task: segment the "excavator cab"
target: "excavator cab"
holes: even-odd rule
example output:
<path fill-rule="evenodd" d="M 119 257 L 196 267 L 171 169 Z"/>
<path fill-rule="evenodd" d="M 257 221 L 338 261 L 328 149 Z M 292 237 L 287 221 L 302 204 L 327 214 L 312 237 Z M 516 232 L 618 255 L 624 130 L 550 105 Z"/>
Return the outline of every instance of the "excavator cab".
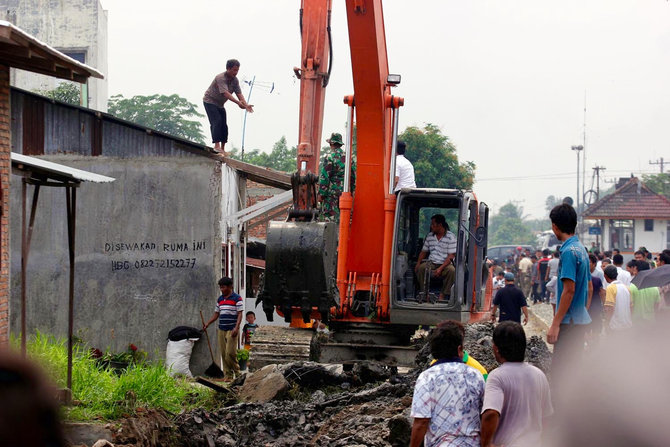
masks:
<path fill-rule="evenodd" d="M 485 204 L 479 203 L 472 192 L 444 189 L 407 189 L 401 191 L 397 197 L 394 242 L 392 260 L 391 285 L 389 291 L 391 324 L 410 325 L 435 324 L 446 319 L 452 319 L 467 322 L 470 318 L 470 311 L 482 308 L 482 285 L 485 278 L 481 273 L 486 253 L 488 208 Z M 417 262 L 430 226 L 431 217 L 437 214 L 445 215 L 449 230 L 457 237 L 457 251 L 454 259 L 455 279 L 450 289 L 444 293 L 444 299 L 440 299 L 444 279 L 433 275 L 429 268 L 417 275 Z"/>

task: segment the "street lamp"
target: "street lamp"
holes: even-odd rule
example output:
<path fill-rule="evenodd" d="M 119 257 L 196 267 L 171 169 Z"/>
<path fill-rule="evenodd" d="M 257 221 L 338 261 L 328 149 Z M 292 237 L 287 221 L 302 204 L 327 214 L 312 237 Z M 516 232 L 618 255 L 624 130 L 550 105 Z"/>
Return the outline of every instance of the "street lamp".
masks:
<path fill-rule="evenodd" d="M 576 152 L 577 156 L 577 195 L 576 193 L 577 205 L 576 209 L 578 220 L 577 218 L 579 224 L 580 209 L 580 191 L 579 187 L 580 165 L 580 153 L 585 148 L 581 145 L 576 145 L 578 146 L 572 145 L 571 149 Z M 579 225 L 577 227 L 579 230 Z"/>

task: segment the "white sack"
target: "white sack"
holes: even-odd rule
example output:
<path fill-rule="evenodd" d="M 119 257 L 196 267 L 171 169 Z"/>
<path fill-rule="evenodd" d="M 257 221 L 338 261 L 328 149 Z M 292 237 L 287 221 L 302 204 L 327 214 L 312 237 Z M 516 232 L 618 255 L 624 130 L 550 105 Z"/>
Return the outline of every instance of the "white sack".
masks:
<path fill-rule="evenodd" d="M 165 362 L 166 368 L 170 370 L 170 374 L 174 376 L 178 374 L 182 374 L 192 378 L 193 376 L 189 368 L 190 359 L 194 343 L 197 339 L 185 339 L 178 341 L 168 341 L 166 352 L 166 358 Z"/>

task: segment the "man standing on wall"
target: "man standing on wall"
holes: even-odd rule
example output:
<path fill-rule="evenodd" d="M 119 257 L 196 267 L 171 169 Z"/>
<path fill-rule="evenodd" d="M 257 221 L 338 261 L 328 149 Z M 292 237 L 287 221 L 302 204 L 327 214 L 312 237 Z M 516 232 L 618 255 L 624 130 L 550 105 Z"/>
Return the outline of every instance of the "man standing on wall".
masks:
<path fill-rule="evenodd" d="M 237 293 L 233 292 L 233 282 L 231 278 L 227 277 L 222 277 L 218 283 L 221 291 L 221 295 L 217 300 L 215 311 L 209 321 L 204 325 L 203 329 L 207 330 L 208 326 L 218 319 L 219 321 L 217 334 L 218 342 L 223 364 L 224 377 L 224 381 L 230 382 L 240 373 L 240 369 L 237 360 L 238 333 L 239 333 L 243 310 L 243 299 Z"/>
<path fill-rule="evenodd" d="M 233 102 L 246 111 L 253 113 L 253 105 L 247 104 L 241 90 L 237 76 L 240 66 L 240 62 L 235 59 L 229 59 L 226 64 L 226 71 L 215 76 L 214 79 L 206 91 L 203 98 L 204 106 L 206 112 L 210 123 L 210 128 L 215 152 L 222 152 L 225 156 L 225 145 L 228 139 L 228 129 L 226 112 L 224 106 L 225 102 L 229 100 Z M 233 95 L 233 92 L 237 96 L 237 100 Z"/>

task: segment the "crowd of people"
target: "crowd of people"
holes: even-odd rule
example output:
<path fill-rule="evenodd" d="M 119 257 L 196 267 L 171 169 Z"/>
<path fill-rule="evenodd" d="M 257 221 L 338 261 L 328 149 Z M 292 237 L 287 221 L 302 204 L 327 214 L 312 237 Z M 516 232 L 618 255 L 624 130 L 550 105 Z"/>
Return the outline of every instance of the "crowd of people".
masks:
<path fill-rule="evenodd" d="M 577 216 L 573 207 L 563 203 L 551 211 L 552 230 L 562 244 L 553 253 L 546 249 L 534 254 L 519 249 L 514 259 L 494 267 L 492 321 L 499 321 L 493 332 L 493 353 L 500 366 L 490 372 L 487 380 L 464 362 L 463 341 L 463 328 L 459 323 L 448 321 L 437 326 L 430 340 L 431 352 L 436 361 L 420 375 L 415 387 L 412 408 L 413 425 L 411 446 L 442 446 L 541 446 L 548 430 L 555 439 L 567 438 L 562 425 L 574 409 L 566 396 L 574 397 L 575 385 L 571 379 L 586 357 L 587 348 L 594 354 L 599 340 L 624 336 L 636 337 L 635 325 L 644 329 L 655 327 L 651 324 L 663 310 L 670 286 L 658 287 L 636 286 L 633 281 L 640 272 L 670 264 L 670 250 L 664 250 L 654 257 L 642 246 L 626 264 L 619 250 L 600 253 L 595 246 L 589 252 L 575 234 Z M 547 332 L 547 342 L 553 345 L 552 376 L 551 388 L 544 372 L 525 362 L 526 336 L 522 325 L 528 321 L 528 306 L 530 301 L 535 305 L 544 301 L 552 304 L 553 318 Z M 555 413 L 562 415 L 550 423 L 547 418 Z M 618 381 L 616 371 L 611 371 L 611 377 Z M 616 363 L 619 359 L 609 357 L 608 362 Z"/>
<path fill-rule="evenodd" d="M 592 291 L 587 295 L 586 309 L 592 321 L 588 331 L 589 335 L 601 336 L 604 331 L 625 329 L 649 321 L 654 321 L 657 313 L 670 306 L 670 286 L 639 288 L 631 281 L 641 272 L 670 264 L 670 249 L 663 250 L 654 255 L 644 247 L 640 247 L 634 254 L 634 258 L 625 263 L 620 250 L 616 249 L 600 252 L 594 242 L 587 252 Z M 539 250 L 532 254 L 527 250 L 517 250 L 517 254 L 498 265 L 493 266 L 493 320 L 500 305 L 508 307 L 513 301 L 518 309 L 529 304 L 550 303 L 555 314 L 558 289 L 561 253 L 560 246 L 552 252 L 548 249 Z M 502 299 L 511 294 L 524 299 Z M 506 313 L 501 313 L 500 322 L 509 319 Z M 609 277 L 605 271 L 611 266 Z M 630 304 L 622 307 L 624 301 Z"/>

